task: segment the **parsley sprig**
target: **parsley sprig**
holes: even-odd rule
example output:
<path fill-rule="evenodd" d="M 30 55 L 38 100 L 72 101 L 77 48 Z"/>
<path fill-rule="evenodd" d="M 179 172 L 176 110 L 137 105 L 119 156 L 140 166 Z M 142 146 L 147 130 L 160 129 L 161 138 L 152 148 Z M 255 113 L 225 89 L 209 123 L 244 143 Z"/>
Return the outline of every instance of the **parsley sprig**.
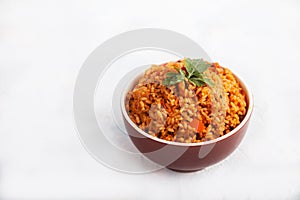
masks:
<path fill-rule="evenodd" d="M 206 62 L 202 59 L 195 59 L 185 58 L 184 60 L 186 71 L 186 73 L 184 70 L 180 69 L 176 70 L 179 72 L 167 72 L 166 77 L 163 81 L 163 85 L 174 85 L 186 79 L 193 84 L 198 86 L 202 86 L 206 84 L 210 86 L 214 86 L 213 82 L 203 73 L 212 65 L 210 63 Z"/>

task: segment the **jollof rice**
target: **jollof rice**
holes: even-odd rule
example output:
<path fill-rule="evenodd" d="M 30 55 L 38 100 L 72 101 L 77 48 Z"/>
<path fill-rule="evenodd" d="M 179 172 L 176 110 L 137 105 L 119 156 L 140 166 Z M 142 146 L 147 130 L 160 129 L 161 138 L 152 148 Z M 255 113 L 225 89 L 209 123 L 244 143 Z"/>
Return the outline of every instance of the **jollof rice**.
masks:
<path fill-rule="evenodd" d="M 126 95 L 126 109 L 131 120 L 141 129 L 151 135 L 165 140 L 178 142 L 193 143 L 206 141 L 214 139 L 228 133 L 236 127 L 243 119 L 247 111 L 247 107 L 245 93 L 237 80 L 229 69 L 221 67 L 218 63 L 212 63 L 205 74 L 214 82 L 214 86 L 210 87 L 207 85 L 197 86 L 187 81 L 183 81 L 175 85 L 167 86 L 162 84 L 167 72 L 176 72 L 176 69 L 184 67 L 184 61 L 180 60 L 176 62 L 171 62 L 160 65 L 152 65 L 144 74 L 132 90 Z"/>

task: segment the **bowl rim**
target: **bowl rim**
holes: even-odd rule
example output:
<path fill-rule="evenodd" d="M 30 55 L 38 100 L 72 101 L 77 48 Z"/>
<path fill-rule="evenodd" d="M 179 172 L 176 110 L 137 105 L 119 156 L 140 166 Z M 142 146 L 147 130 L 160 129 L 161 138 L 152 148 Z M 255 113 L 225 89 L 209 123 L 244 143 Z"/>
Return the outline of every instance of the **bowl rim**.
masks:
<path fill-rule="evenodd" d="M 121 109 L 123 116 L 128 123 L 139 133 L 147 138 L 154 140 L 154 141 L 162 143 L 167 145 L 182 146 L 186 147 L 195 146 L 200 146 L 212 144 L 226 139 L 237 133 L 240 129 L 244 127 L 249 120 L 252 114 L 254 105 L 252 92 L 251 91 L 249 87 L 241 77 L 235 73 L 230 69 L 230 70 L 236 79 L 237 78 L 239 83 L 245 92 L 246 93 L 246 97 L 248 100 L 248 105 L 247 112 L 244 118 L 240 124 L 231 131 L 228 133 L 222 136 L 212 140 L 202 142 L 192 143 L 184 143 L 172 141 L 169 141 L 155 137 L 147 133 L 139 128 L 130 118 L 125 108 L 125 98 L 127 94 L 130 89 L 129 86 L 136 81 L 138 77 L 144 74 L 144 71 L 135 76 L 133 79 L 126 84 L 125 88 L 122 93 L 121 98 Z M 128 133 L 126 133 L 130 136 L 132 135 Z M 131 136 L 134 137 L 136 136 Z"/>

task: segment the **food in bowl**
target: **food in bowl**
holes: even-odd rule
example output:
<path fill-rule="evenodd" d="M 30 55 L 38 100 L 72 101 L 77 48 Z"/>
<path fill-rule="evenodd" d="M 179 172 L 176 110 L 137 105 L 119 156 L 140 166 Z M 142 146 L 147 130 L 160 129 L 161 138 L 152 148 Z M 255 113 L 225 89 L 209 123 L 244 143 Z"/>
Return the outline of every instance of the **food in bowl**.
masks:
<path fill-rule="evenodd" d="M 170 62 L 158 65 L 153 65 L 148 69 L 145 72 L 134 87 L 127 93 L 125 103 L 126 111 L 132 122 L 145 132 L 153 136 L 164 140 L 185 143 L 196 143 L 208 141 L 215 139 L 227 134 L 239 125 L 244 118 L 247 112 L 247 106 L 246 94 L 239 81 L 230 70 L 221 66 L 217 63 L 211 63 L 207 62 L 202 59 L 194 59 L 187 58 L 174 62 Z"/>

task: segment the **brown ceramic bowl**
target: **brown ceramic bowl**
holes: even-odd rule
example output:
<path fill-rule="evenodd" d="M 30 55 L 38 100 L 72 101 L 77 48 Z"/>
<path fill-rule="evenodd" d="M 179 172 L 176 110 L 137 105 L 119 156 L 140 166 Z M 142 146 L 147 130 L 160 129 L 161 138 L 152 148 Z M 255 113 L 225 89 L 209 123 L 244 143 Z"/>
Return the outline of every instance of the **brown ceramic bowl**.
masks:
<path fill-rule="evenodd" d="M 253 109 L 253 98 L 248 87 L 240 77 L 234 74 L 241 85 L 246 94 L 247 108 L 247 112 L 242 122 L 233 130 L 229 133 L 216 139 L 209 141 L 197 143 L 181 143 L 168 141 L 154 137 L 140 129 L 132 122 L 127 113 L 125 107 L 125 99 L 126 95 L 136 84 L 139 79 L 142 75 L 138 76 L 128 84 L 127 88 L 122 95 L 121 101 L 121 109 L 126 129 L 133 143 L 139 151 L 152 161 L 173 170 L 180 171 L 195 171 L 200 170 L 217 163 L 224 159 L 229 155 L 237 148 L 244 136 L 247 130 Z"/>

